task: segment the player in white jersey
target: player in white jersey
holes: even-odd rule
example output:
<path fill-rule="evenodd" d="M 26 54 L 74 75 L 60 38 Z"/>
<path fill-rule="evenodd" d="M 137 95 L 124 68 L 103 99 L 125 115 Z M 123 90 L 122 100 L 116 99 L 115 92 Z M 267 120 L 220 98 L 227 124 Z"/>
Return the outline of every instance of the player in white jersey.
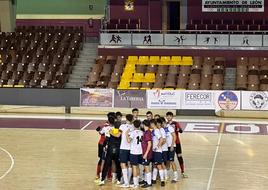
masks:
<path fill-rule="evenodd" d="M 160 131 L 157 127 L 157 123 L 156 120 L 152 119 L 150 122 L 151 129 L 153 129 L 152 133 L 153 149 L 153 160 L 154 166 L 153 173 L 152 184 L 156 184 L 157 170 L 159 171 L 160 178 L 161 182 L 161 186 L 165 186 L 164 175 L 164 173 L 162 165 L 163 161 L 162 154 L 162 146 L 163 142 L 164 142 Z"/>
<path fill-rule="evenodd" d="M 176 183 L 178 180 L 178 176 L 177 167 L 174 161 L 175 152 L 176 144 L 175 126 L 173 124 L 169 123 L 168 122 L 164 128 L 166 133 L 168 149 L 168 153 L 167 170 L 169 171 L 171 167 L 173 171 L 173 178 L 171 182 L 174 183 Z M 168 111 L 167 113 L 169 113 Z"/>
<path fill-rule="evenodd" d="M 132 166 L 133 170 L 133 179 L 134 185 L 130 187 L 137 188 L 139 187 L 139 164 L 142 164 L 143 159 L 142 156 L 142 143 L 143 132 L 140 130 L 141 122 L 140 120 L 136 120 L 132 123 L 134 124 L 134 130 L 130 132 L 129 130 L 128 130 L 126 135 L 127 139 L 130 144 L 130 162 Z"/>
<path fill-rule="evenodd" d="M 134 130 L 134 127 L 132 123 L 133 121 L 133 115 L 131 114 L 127 114 L 126 117 L 126 124 L 122 124 L 119 129 L 119 131 L 121 135 L 120 154 L 119 157 L 121 165 L 124 182 L 124 184 L 119 187 L 121 187 L 125 188 L 129 187 L 129 181 L 132 174 L 132 168 L 129 162 L 130 162 L 130 144 L 127 140 L 127 136 L 126 134 L 128 130 L 130 132 Z"/>
<path fill-rule="evenodd" d="M 162 137 L 164 140 L 164 142 L 162 146 L 162 153 L 163 161 L 162 165 L 164 172 L 164 177 L 167 182 L 168 180 L 168 173 L 166 167 L 166 166 L 168 159 L 168 147 L 167 142 L 165 129 L 164 128 L 166 124 L 165 118 L 161 117 L 158 119 L 157 120 L 157 126 L 160 130 Z"/>

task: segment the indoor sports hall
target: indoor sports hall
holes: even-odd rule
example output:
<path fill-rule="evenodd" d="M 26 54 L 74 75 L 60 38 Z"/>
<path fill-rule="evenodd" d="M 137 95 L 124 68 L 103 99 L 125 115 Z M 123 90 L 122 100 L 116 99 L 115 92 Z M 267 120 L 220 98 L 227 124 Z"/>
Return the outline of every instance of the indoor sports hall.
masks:
<path fill-rule="evenodd" d="M 193 190 L 266 190 L 268 186 L 268 43 L 268 1 L 260 0 L 215 1 L 211 0 L 48 0 L 1 0 L 0 5 L 0 190 L 74 190 L 149 189 L 155 190 L 168 189 Z"/>

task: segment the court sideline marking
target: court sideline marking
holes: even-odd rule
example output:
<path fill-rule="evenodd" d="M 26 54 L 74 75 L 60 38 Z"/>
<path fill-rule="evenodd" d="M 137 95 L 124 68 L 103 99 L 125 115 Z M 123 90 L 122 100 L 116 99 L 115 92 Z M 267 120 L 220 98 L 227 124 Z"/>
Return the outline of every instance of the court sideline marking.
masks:
<path fill-rule="evenodd" d="M 90 124 L 92 124 L 93 121 L 91 121 L 89 122 L 81 128 L 81 131 L 85 130 Z"/>
<path fill-rule="evenodd" d="M 222 133 L 223 135 L 222 130 L 224 126 L 224 123 L 221 123 L 220 130 L 221 128 L 219 135 L 218 141 L 216 147 L 217 145 L 215 152 L 213 161 L 210 174 L 207 186 L 207 190 L 209 190 L 211 185 L 212 178 L 214 173 L 216 161 L 218 154 L 221 141 L 222 135 Z"/>
<path fill-rule="evenodd" d="M 1 147 L 0 146 L 0 150 L 1 150 L 6 153 L 9 157 L 11 161 L 11 164 L 8 170 L 1 176 L 0 175 L 0 180 L 1 180 L 7 175 L 8 175 L 13 168 L 15 163 L 13 156 L 5 149 Z"/>

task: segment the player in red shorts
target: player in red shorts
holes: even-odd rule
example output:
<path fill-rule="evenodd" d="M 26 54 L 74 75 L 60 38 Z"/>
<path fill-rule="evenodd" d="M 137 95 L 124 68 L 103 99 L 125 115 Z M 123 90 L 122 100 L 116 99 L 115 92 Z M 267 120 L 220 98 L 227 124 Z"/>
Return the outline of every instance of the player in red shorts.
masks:
<path fill-rule="evenodd" d="M 109 135 L 110 125 L 108 121 L 106 121 L 106 123 L 104 125 L 97 127 L 96 131 L 99 132 L 100 136 L 100 138 L 98 144 L 98 154 L 99 160 L 97 165 L 96 178 L 97 179 L 99 179 L 101 175 L 101 170 L 102 172 L 104 161 L 103 163 L 104 155 L 105 154 L 103 150 L 104 150 L 104 143 L 106 139 L 106 135 L 107 136 Z M 116 117 L 114 112 L 110 112 L 107 114 L 107 118 L 112 117 Z M 108 178 L 111 178 L 111 170 L 109 170 L 108 174 Z"/>
<path fill-rule="evenodd" d="M 182 155 L 182 151 L 181 144 L 179 136 L 179 133 L 182 133 L 183 131 L 178 122 L 174 121 L 173 120 L 173 113 L 171 112 L 167 112 L 166 115 L 167 122 L 172 125 L 174 125 L 176 138 L 176 148 L 175 153 L 176 151 L 177 158 L 179 162 L 181 171 L 181 174 L 183 178 L 187 178 L 188 177 L 184 172 L 184 161 Z"/>

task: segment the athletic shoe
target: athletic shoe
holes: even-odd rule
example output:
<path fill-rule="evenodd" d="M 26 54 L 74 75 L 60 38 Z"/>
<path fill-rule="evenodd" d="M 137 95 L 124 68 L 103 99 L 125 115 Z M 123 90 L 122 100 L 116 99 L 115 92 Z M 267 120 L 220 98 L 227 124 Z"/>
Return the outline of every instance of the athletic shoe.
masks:
<path fill-rule="evenodd" d="M 95 183 L 99 183 L 101 180 L 102 179 L 98 179 L 94 180 Z"/>
<path fill-rule="evenodd" d="M 187 177 L 189 176 L 184 173 L 181 174 L 182 178 L 189 178 Z"/>
<path fill-rule="evenodd" d="M 148 185 L 150 184 L 146 183 L 140 187 L 143 188 L 147 188 L 152 186 L 152 184 Z"/>
<path fill-rule="evenodd" d="M 131 186 L 127 184 L 123 184 L 118 187 L 123 188 L 129 188 Z"/>
<path fill-rule="evenodd" d="M 139 188 L 139 185 L 133 185 L 135 184 L 131 185 L 130 184 L 130 188 Z"/>
<path fill-rule="evenodd" d="M 117 179 L 113 179 L 112 182 L 114 184 L 115 184 L 119 181 Z"/>
<path fill-rule="evenodd" d="M 175 183 L 179 181 L 173 179 L 171 182 L 171 183 Z"/>
<path fill-rule="evenodd" d="M 152 180 L 152 184 L 156 184 L 156 180 Z"/>
<path fill-rule="evenodd" d="M 164 185 L 165 187 L 165 182 L 163 180 L 161 183 L 162 188 Z"/>
<path fill-rule="evenodd" d="M 142 185 L 146 183 L 146 181 L 142 180 L 144 181 L 140 181 L 139 184 L 140 185 Z"/>
<path fill-rule="evenodd" d="M 124 183 L 120 181 L 118 181 L 117 180 L 116 185 L 122 185 Z"/>
<path fill-rule="evenodd" d="M 98 186 L 102 186 L 106 183 L 104 181 L 100 181 L 98 184 Z"/>

